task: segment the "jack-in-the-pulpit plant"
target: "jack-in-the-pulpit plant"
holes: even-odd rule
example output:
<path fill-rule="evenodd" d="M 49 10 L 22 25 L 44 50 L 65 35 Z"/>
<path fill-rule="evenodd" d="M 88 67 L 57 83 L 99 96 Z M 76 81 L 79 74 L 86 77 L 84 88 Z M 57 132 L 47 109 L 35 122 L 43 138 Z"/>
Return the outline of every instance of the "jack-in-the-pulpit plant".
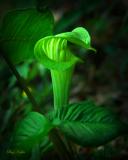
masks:
<path fill-rule="evenodd" d="M 69 148 L 65 149 L 62 142 L 66 144 L 69 140 L 76 144 L 87 147 L 89 146 L 92 147 L 102 145 L 125 133 L 127 133 L 128 129 L 127 125 L 122 122 L 115 114 L 104 107 L 97 106 L 94 102 L 87 100 L 83 102 L 79 102 L 74 104 L 69 104 L 69 97 L 70 87 L 72 76 L 75 66 L 76 62 L 81 62 L 83 61 L 72 52 L 69 46 L 69 43 L 87 49 L 96 50 L 91 47 L 91 40 L 90 36 L 88 32 L 85 28 L 81 27 L 76 28 L 70 32 L 61 33 L 53 36 L 53 18 L 52 13 L 46 10 L 41 13 L 38 12 L 34 9 L 26 9 L 24 10 L 12 11 L 5 16 L 3 26 L 1 29 L 0 46 L 3 52 L 3 53 L 7 55 L 2 57 L 8 57 L 7 62 L 14 73 L 18 78 L 18 74 L 15 69 L 14 63 L 18 63 L 30 59 L 34 59 L 34 57 L 43 65 L 50 70 L 52 79 L 54 99 L 53 111 L 49 112 L 47 116 L 37 112 L 29 112 L 26 117 L 21 120 L 16 126 L 13 135 L 11 139 L 11 147 L 14 151 L 18 150 L 26 152 L 30 152 L 34 149 L 40 148 L 44 151 L 48 150 L 49 146 L 53 149 L 53 145 L 59 148 L 56 149 L 61 152 L 61 156 L 64 157 L 64 153 L 68 155 L 67 150 L 70 152 Z M 60 138 L 56 138 L 55 133 L 59 132 Z M 32 98 L 30 95 L 30 100 Z M 19 77 L 20 83 L 21 81 Z"/>
<path fill-rule="evenodd" d="M 43 65 L 49 69 L 50 69 L 51 73 L 53 87 L 54 95 L 54 105 L 55 109 L 58 108 L 62 107 L 68 104 L 69 95 L 69 91 L 71 80 L 71 79 L 75 64 L 80 61 L 83 61 L 79 59 L 81 58 L 76 57 L 75 54 L 73 54 L 68 45 L 69 42 L 84 48 L 89 49 L 93 49 L 90 45 L 90 37 L 88 31 L 81 27 L 78 27 L 71 32 L 67 32 L 59 34 L 54 36 L 50 36 L 43 38 L 37 42 L 34 50 L 37 58 Z"/>

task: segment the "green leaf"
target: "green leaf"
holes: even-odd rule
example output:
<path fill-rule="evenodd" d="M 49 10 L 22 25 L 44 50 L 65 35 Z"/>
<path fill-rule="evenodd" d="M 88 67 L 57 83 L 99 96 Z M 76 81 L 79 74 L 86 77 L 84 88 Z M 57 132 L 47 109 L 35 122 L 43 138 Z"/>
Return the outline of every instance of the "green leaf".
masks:
<path fill-rule="evenodd" d="M 76 63 L 76 62 L 81 61 L 80 58 L 76 57 L 70 50 L 69 45 L 68 47 L 68 42 L 70 42 L 81 47 L 83 47 L 87 49 L 93 49 L 90 44 L 91 42 L 89 34 L 86 29 L 82 28 L 83 27 L 79 27 L 70 32 L 63 33 L 53 36 L 48 36 L 39 40 L 36 44 L 34 49 L 36 58 L 46 67 L 49 69 L 63 70 L 67 69 Z"/>
<path fill-rule="evenodd" d="M 37 41 L 42 38 L 49 35 L 52 35 L 53 25 L 54 22 L 53 17 L 50 11 L 46 10 L 39 12 L 35 9 L 24 9 L 20 10 L 15 10 L 8 13 L 4 18 L 3 23 L 1 29 L 1 35 L 0 42 L 1 46 L 4 51 L 9 57 L 12 61 L 12 62 L 16 64 L 17 63 L 24 61 L 24 60 L 33 59 L 34 55 L 34 46 L 36 42 Z"/>
<path fill-rule="evenodd" d="M 53 120 L 56 122 L 57 121 L 59 125 L 58 126 L 61 132 L 66 136 L 71 139 L 76 143 L 83 146 L 97 146 L 102 145 L 115 138 L 123 133 L 125 129 L 125 125 L 119 120 L 118 119 L 116 115 L 107 109 L 105 108 L 96 106 L 93 102 L 89 101 L 79 103 L 75 104 L 71 104 L 56 112 L 55 116 L 57 120 Z"/>
<path fill-rule="evenodd" d="M 38 143 L 42 142 L 43 137 L 45 139 L 46 136 L 53 127 L 53 126 L 44 116 L 39 113 L 35 112 L 30 112 L 17 126 L 14 133 L 12 140 L 12 144 L 14 144 L 14 149 L 21 149 L 25 151 L 29 151 L 30 150 Z"/>

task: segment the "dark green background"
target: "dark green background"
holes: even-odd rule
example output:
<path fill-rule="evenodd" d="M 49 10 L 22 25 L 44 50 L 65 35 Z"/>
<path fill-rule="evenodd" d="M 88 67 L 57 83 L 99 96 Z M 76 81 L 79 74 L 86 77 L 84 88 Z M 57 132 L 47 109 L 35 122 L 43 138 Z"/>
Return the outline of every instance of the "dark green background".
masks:
<path fill-rule="evenodd" d="M 47 8 L 51 9 L 54 15 L 56 22 L 55 21 L 54 33 L 58 33 L 66 31 L 70 31 L 76 27 L 81 26 L 86 28 L 89 32 L 92 38 L 92 46 L 97 49 L 97 53 L 95 55 L 92 51 L 86 52 L 82 49 L 73 48 L 78 54 L 81 57 L 85 60 L 85 64 L 78 64 L 76 67 L 72 83 L 72 87 L 70 97 L 70 102 L 75 102 L 87 99 L 88 98 L 95 100 L 97 104 L 105 105 L 117 112 L 121 119 L 127 122 L 128 112 L 128 39 L 127 41 L 128 33 L 128 0 L 54 0 L 26 0 L 0 0 L 0 24 L 5 13 L 13 9 L 34 7 L 41 8 Z M 14 125 L 20 118 L 32 109 L 32 107 L 28 100 L 24 95 L 18 84 L 3 59 L 0 59 L 0 131 L 1 155 L 3 160 L 9 158 L 5 152 L 5 150 L 10 135 L 11 135 Z M 43 113 L 47 111 L 52 104 L 52 88 L 50 78 L 49 71 L 44 68 L 35 62 L 30 62 L 24 63 L 17 65 L 17 69 L 23 77 L 30 88 L 40 107 L 40 109 Z M 128 159 L 128 137 L 121 137 L 103 148 L 94 150 L 88 152 L 88 159 Z"/>

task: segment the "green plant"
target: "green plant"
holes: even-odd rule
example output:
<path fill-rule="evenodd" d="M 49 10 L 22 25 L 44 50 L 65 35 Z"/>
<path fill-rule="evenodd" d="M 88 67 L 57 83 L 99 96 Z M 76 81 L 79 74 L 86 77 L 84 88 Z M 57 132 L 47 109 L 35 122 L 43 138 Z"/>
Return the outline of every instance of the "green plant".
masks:
<path fill-rule="evenodd" d="M 76 158 L 72 153 L 75 149 L 74 143 L 82 146 L 89 147 L 87 146 L 93 147 L 97 146 L 102 145 L 123 134 L 127 131 L 126 125 L 118 119 L 116 115 L 110 111 L 102 107 L 95 105 L 93 101 L 87 100 L 83 102 L 79 102 L 74 104 L 69 104 L 69 97 L 70 85 L 73 72 L 76 62 L 83 62 L 80 58 L 74 55 L 70 49 L 69 43 L 88 49 L 95 51 L 91 46 L 91 39 L 89 33 L 83 27 L 79 27 L 70 32 L 61 33 L 54 36 L 52 35 L 53 23 L 53 19 L 52 15 L 49 11 L 45 10 L 41 13 L 33 9 L 27 9 L 25 10 L 20 10 L 11 12 L 7 14 L 4 20 L 3 25 L 1 29 L 1 54 L 4 58 L 8 64 L 10 68 L 16 76 L 20 84 L 27 94 L 34 107 L 34 108 L 38 107 L 34 99 L 24 83 L 24 82 L 15 68 L 14 64 L 30 59 L 36 58 L 39 62 L 49 69 L 51 73 L 54 97 L 54 107 L 53 111 L 48 113 L 47 116 L 37 112 L 31 112 L 17 124 L 13 135 L 11 141 L 12 147 L 14 151 L 18 149 L 26 152 L 30 152 L 33 148 L 37 148 L 42 145 L 44 149 L 50 146 L 54 145 L 58 151 L 61 157 L 65 159 L 69 159 Z M 43 143 L 47 141 L 49 143 Z"/>

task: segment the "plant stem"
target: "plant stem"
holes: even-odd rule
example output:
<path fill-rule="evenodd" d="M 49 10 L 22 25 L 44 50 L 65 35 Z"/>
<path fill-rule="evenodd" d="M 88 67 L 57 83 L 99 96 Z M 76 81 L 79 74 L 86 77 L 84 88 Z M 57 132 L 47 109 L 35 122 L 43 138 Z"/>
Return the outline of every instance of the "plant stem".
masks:
<path fill-rule="evenodd" d="M 0 50 L 0 53 L 3 58 L 8 65 L 12 72 L 15 76 L 19 84 L 26 94 L 27 96 L 34 108 L 34 110 L 37 110 L 35 111 L 39 110 L 39 108 L 34 98 L 28 88 L 25 82 L 18 72 L 13 64 L 10 60 L 6 55 L 6 53 L 4 53 L 4 52 Z"/>
<path fill-rule="evenodd" d="M 58 129 L 53 129 L 49 134 L 49 136 L 54 145 L 55 148 L 61 159 L 62 160 L 72 160 L 73 159 L 73 155 L 71 155 L 71 154 L 64 143 L 57 130 Z"/>
<path fill-rule="evenodd" d="M 54 109 L 56 110 L 61 108 L 62 107 L 66 106 L 69 102 L 69 94 L 71 82 L 71 80 L 74 68 L 74 64 L 73 66 L 67 69 L 68 70 L 61 71 L 55 70 L 51 70 L 52 83 L 53 87 L 54 101 Z M 62 139 L 59 133 L 55 128 L 50 134 L 50 138 L 54 144 L 56 149 L 62 160 L 70 160 L 74 159 L 75 160 L 75 158 L 73 154 L 71 146 L 68 145 L 66 138 L 65 140 L 63 136 Z"/>
<path fill-rule="evenodd" d="M 70 67 L 69 69 L 62 71 L 55 70 L 51 70 L 51 74 L 53 87 L 54 99 L 54 106 L 55 110 L 64 106 L 68 104 L 69 98 L 69 93 L 71 81 L 72 75 L 74 68 L 74 66 Z"/>
<path fill-rule="evenodd" d="M 40 160 L 40 149 L 39 144 L 36 144 L 32 151 L 31 159 L 29 160 L 36 160 L 34 159 L 39 160 Z"/>

